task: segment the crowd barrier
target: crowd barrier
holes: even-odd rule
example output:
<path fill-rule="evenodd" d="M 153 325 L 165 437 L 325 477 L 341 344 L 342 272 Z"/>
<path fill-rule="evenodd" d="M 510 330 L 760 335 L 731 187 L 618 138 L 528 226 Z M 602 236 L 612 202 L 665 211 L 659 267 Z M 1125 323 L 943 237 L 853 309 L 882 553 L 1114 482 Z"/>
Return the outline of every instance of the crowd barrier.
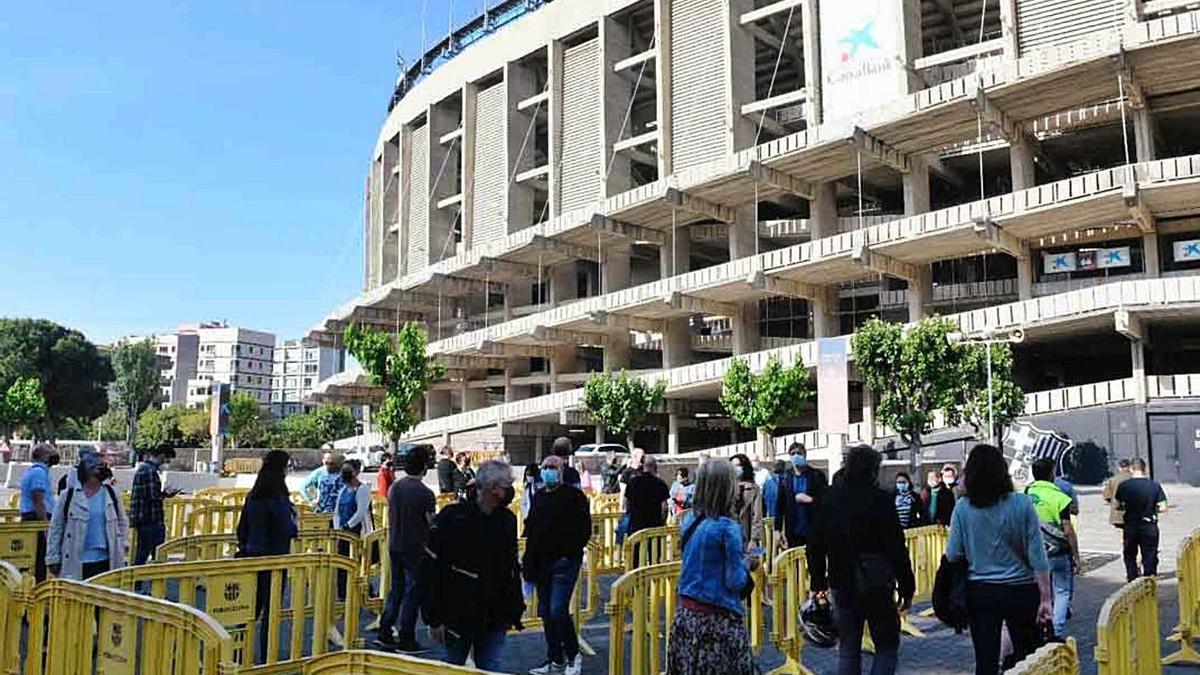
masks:
<path fill-rule="evenodd" d="M 297 670 L 279 671 L 278 675 L 323 675 L 408 675 L 473 674 L 488 675 L 483 671 L 416 657 L 391 654 L 375 651 L 352 650 L 331 653 L 305 660 Z"/>
<path fill-rule="evenodd" d="M 237 551 L 238 544 L 236 532 L 205 535 L 192 535 L 165 542 L 156 549 L 155 556 L 156 562 L 187 562 L 203 560 L 217 560 L 233 558 Z M 298 538 L 293 540 L 291 548 L 293 553 L 323 553 L 338 554 L 338 543 L 344 542 L 349 551 L 345 556 L 359 561 L 364 543 L 362 537 L 343 531 L 327 530 L 301 530 Z M 386 538 L 386 530 L 381 535 Z"/>
<path fill-rule="evenodd" d="M 622 574 L 625 570 L 623 555 L 623 547 L 617 543 L 617 530 L 622 514 L 618 513 L 594 514 L 591 517 L 593 531 L 592 540 L 597 543 L 599 548 L 597 566 L 598 574 Z"/>
<path fill-rule="evenodd" d="M 164 511 L 164 523 L 166 531 L 166 539 L 169 540 L 187 535 L 191 515 L 197 510 L 204 507 L 213 507 L 221 505 L 216 500 L 192 496 L 177 496 L 164 499 L 163 503 Z"/>
<path fill-rule="evenodd" d="M 594 616 L 599 600 L 599 580 L 596 571 L 596 554 L 599 550 L 594 542 L 590 542 L 575 587 L 570 603 L 570 611 L 579 639 L 581 652 L 593 657 L 595 653 L 590 645 L 586 643 L 581 631 L 584 624 Z M 524 597 L 526 607 L 522 619 L 522 625 L 526 631 L 542 629 L 544 621 L 538 614 L 538 597 L 535 590 Z M 518 559 L 523 558 L 526 540 L 520 539 L 518 543 Z"/>
<path fill-rule="evenodd" d="M 365 581 L 363 604 L 365 610 L 381 616 L 391 582 L 390 555 L 388 540 L 388 530 L 380 527 L 361 539 L 361 545 L 358 552 L 360 575 Z M 377 586 L 373 586 L 371 582 L 374 578 L 378 580 Z"/>
<path fill-rule="evenodd" d="M 779 675 L 812 674 L 802 663 L 802 654 L 804 643 L 803 633 L 799 623 L 800 606 L 808 596 L 808 577 L 805 547 L 796 547 L 785 550 L 772 560 L 770 582 L 772 589 L 772 624 L 770 638 L 785 659 L 784 664 L 772 672 Z"/>
<path fill-rule="evenodd" d="M 1123 586 L 1105 601 L 1100 611 L 1097 621 L 1095 656 L 1099 675 L 1159 675 L 1161 671 L 1157 581 L 1151 577 L 1142 577 Z"/>
<path fill-rule="evenodd" d="M 619 493 L 603 494 L 598 494 L 592 495 L 590 499 L 591 512 L 594 514 L 603 514 L 620 513 L 622 508 L 622 495 Z"/>
<path fill-rule="evenodd" d="M 23 575 L 13 565 L 0 560 L 0 672 L 12 675 L 20 672 L 20 642 L 22 626 L 23 609 L 32 590 L 33 578 L 28 575 Z"/>
<path fill-rule="evenodd" d="M 1196 529 L 1181 542 L 1177 556 L 1179 622 L 1168 641 L 1179 642 L 1179 651 L 1169 655 L 1163 659 L 1163 665 L 1177 665 L 1181 664 L 1200 665 L 1200 654 L 1193 644 L 1195 640 L 1200 639 L 1200 529 Z"/>
<path fill-rule="evenodd" d="M 0 524 L 9 523 L 16 523 L 21 522 L 21 512 L 17 509 L 2 509 L 0 512 Z"/>
<path fill-rule="evenodd" d="M 436 496 L 436 510 L 439 512 L 446 507 L 458 501 L 458 497 L 456 493 L 441 493 Z"/>
<path fill-rule="evenodd" d="M 209 487 L 198 490 L 195 494 L 196 498 L 213 500 L 223 505 L 241 505 L 250 491 L 250 488 Z"/>
<path fill-rule="evenodd" d="M 193 508 L 187 515 L 187 524 L 184 530 L 184 536 L 197 535 L 235 533 L 242 510 L 242 504 L 232 505 L 218 503 L 205 505 Z"/>
<path fill-rule="evenodd" d="M 948 539 L 948 528 L 941 525 L 931 525 L 905 530 L 906 544 L 915 581 L 914 603 L 931 600 L 938 567 L 945 551 Z M 911 622 L 907 613 L 901 613 L 901 628 L 903 632 L 915 637 L 925 637 L 924 633 Z"/>
<path fill-rule="evenodd" d="M 6 507 L 9 509 L 19 509 L 21 493 L 19 489 L 14 489 L 9 495 L 7 500 Z"/>
<path fill-rule="evenodd" d="M 225 460 L 223 466 L 224 473 L 229 474 L 257 474 L 261 467 L 262 463 L 262 458 L 237 458 Z"/>
<path fill-rule="evenodd" d="M 194 608 L 88 583 L 56 579 L 38 585 L 30 594 L 27 606 L 28 638 L 25 644 L 25 670 L 9 669 L 9 673 L 23 672 L 29 675 L 73 675 L 93 672 L 115 674 L 142 672 L 158 675 L 227 675 L 238 672 L 232 637 L 218 622 Z"/>
<path fill-rule="evenodd" d="M 32 571 L 35 567 L 37 547 L 37 539 L 38 533 L 48 531 L 49 521 L 34 521 L 30 522 L 0 523 L 0 559 L 9 563 L 20 572 Z"/>
<path fill-rule="evenodd" d="M 90 581 L 97 585 L 147 592 L 150 596 L 201 609 L 219 624 L 233 631 L 236 662 L 243 673 L 288 672 L 271 669 L 272 665 L 323 654 L 328 650 L 328 638 L 340 628 L 346 646 L 359 647 L 359 601 L 362 581 L 357 561 L 330 554 L 300 554 L 283 556 L 158 564 L 124 568 L 99 575 Z M 265 659 L 260 667 L 255 656 L 259 642 L 256 604 L 261 590 L 264 610 L 269 612 L 268 630 L 265 642 Z M 336 579 L 339 572 L 347 576 L 347 592 L 344 604 L 339 605 L 336 595 Z M 280 629 L 287 629 L 286 641 L 281 644 Z M 262 583 L 269 584 L 265 592 L 259 587 Z M 286 646 L 286 655 L 281 654 L 281 646 Z"/>
<path fill-rule="evenodd" d="M 679 527 L 671 525 L 644 529 L 626 537 L 622 545 L 622 557 L 624 561 L 624 572 L 629 572 L 639 568 L 680 560 L 681 555 L 680 544 L 681 537 Z"/>
<path fill-rule="evenodd" d="M 664 671 L 670 626 L 675 614 L 676 592 L 681 566 L 680 562 L 671 562 L 637 569 L 622 576 L 612 584 L 610 598 L 605 610 L 610 620 L 609 653 L 609 675 L 627 672 L 624 665 L 627 648 L 625 633 L 628 625 L 630 632 L 628 649 L 630 662 L 630 672 L 635 674 L 660 673 Z"/>
<path fill-rule="evenodd" d="M 1040 648 L 1008 671 L 1008 675 L 1079 675 L 1081 668 L 1075 638 L 1068 638 L 1065 643 L 1050 643 Z"/>

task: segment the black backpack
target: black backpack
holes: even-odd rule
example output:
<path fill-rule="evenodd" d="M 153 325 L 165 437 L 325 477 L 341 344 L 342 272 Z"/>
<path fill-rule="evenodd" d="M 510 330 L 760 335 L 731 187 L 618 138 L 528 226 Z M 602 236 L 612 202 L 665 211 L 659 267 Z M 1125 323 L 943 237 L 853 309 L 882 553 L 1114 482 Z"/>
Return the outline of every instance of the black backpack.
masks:
<path fill-rule="evenodd" d="M 968 565 L 966 559 L 952 563 L 943 555 L 938 568 L 932 593 L 932 605 L 936 617 L 945 624 L 954 629 L 956 633 L 961 633 L 967 628 L 969 621 L 967 597 Z"/>

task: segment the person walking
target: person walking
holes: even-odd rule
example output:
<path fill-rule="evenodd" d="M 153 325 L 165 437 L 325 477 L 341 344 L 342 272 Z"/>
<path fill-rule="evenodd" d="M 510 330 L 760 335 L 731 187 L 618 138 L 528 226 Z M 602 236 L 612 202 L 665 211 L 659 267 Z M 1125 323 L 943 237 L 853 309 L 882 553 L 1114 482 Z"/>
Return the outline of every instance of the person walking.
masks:
<path fill-rule="evenodd" d="M 319 498 L 319 487 L 322 479 L 336 472 L 337 466 L 334 455 L 329 452 L 322 453 L 321 465 L 309 473 L 303 482 L 300 489 L 301 495 L 310 506 L 316 506 Z"/>
<path fill-rule="evenodd" d="M 459 500 L 465 500 L 469 498 L 470 491 L 474 488 L 475 472 L 470 466 L 470 456 L 465 452 L 459 452 L 455 457 L 455 462 L 454 483 L 455 491 L 458 495 Z"/>
<path fill-rule="evenodd" d="M 158 448 L 145 453 L 136 469 L 132 480 L 129 516 L 130 525 L 137 532 L 137 538 L 134 565 L 144 565 L 154 554 L 158 546 L 165 542 L 166 536 L 164 509 L 164 499 L 176 495 L 178 490 L 163 490 L 159 473 L 162 466 L 175 457 L 175 450 L 168 448 Z"/>
<path fill-rule="evenodd" d="M 1126 480 L 1131 477 L 1131 461 L 1127 458 L 1121 458 L 1118 462 L 1118 472 L 1105 481 L 1102 492 L 1102 496 L 1105 502 L 1109 504 L 1109 523 L 1120 530 L 1124 524 L 1123 513 L 1119 503 L 1115 499 L 1116 490 Z"/>
<path fill-rule="evenodd" d="M 828 487 L 828 482 L 824 473 L 808 465 L 806 448 L 802 443 L 794 442 L 789 449 L 793 470 L 780 484 L 777 499 L 777 517 L 775 521 L 775 529 L 783 533 L 787 546 L 794 547 L 805 545 L 812 520 L 812 511 L 814 506 Z"/>
<path fill-rule="evenodd" d="M 436 465 L 436 469 L 440 494 L 450 494 L 456 492 L 456 478 L 457 466 L 453 458 L 453 453 L 452 449 L 448 444 L 440 448 L 438 452 L 439 458 Z"/>
<path fill-rule="evenodd" d="M 1074 576 L 1080 566 L 1078 541 L 1072 521 L 1072 498 L 1053 482 L 1056 465 L 1054 460 L 1043 458 L 1035 461 L 1031 468 L 1034 481 L 1025 488 L 1025 493 L 1033 504 L 1040 522 L 1043 543 L 1049 564 L 1053 595 L 1053 615 L 1052 620 L 1055 638 L 1059 640 L 1065 640 L 1065 627 L 1069 612 L 1074 585 Z"/>
<path fill-rule="evenodd" d="M 901 471 L 897 475 L 895 482 L 896 489 L 894 497 L 894 507 L 901 527 L 905 529 L 923 526 L 929 523 L 928 515 L 921 497 L 914 491 L 912 481 L 908 473 Z"/>
<path fill-rule="evenodd" d="M 635 447 L 631 451 L 629 460 L 621 471 L 620 480 L 620 484 L 627 486 L 634 478 L 642 473 L 645 453 L 642 448 Z"/>
<path fill-rule="evenodd" d="M 359 480 L 361 464 L 357 459 L 344 462 L 341 471 L 342 487 L 337 498 L 337 506 L 333 515 L 333 530 L 346 532 L 359 537 L 368 535 L 375 530 L 371 502 L 371 487 Z M 347 574 L 339 570 L 337 577 L 338 599 L 344 599 L 346 592 Z M 351 548 L 351 542 L 338 539 L 338 555 L 349 556 Z"/>
<path fill-rule="evenodd" d="M 57 577 L 76 580 L 85 580 L 102 573 L 124 567 L 128 556 L 128 522 L 120 499 L 112 487 L 102 483 L 102 464 L 98 453 L 89 450 L 81 452 L 76 472 L 80 487 L 69 487 L 55 505 L 47 536 L 46 567 Z"/>
<path fill-rule="evenodd" d="M 541 476 L 541 467 L 534 463 L 530 463 L 525 468 L 523 479 L 522 496 L 521 504 L 522 518 L 527 518 L 532 507 L 533 502 L 536 496 L 543 487 Z"/>
<path fill-rule="evenodd" d="M 524 580 L 536 585 L 538 600 L 538 614 L 543 620 L 547 651 L 546 662 L 528 672 L 532 675 L 580 675 L 582 667 L 578 638 L 570 611 L 572 598 L 582 565 L 584 552 L 591 537 L 592 526 L 588 499 L 580 489 L 565 480 L 562 472 L 564 460 L 561 456 L 550 456 L 542 462 L 541 477 L 544 488 L 531 508 L 525 526 L 526 545 L 522 566 Z"/>
<path fill-rule="evenodd" d="M 623 469 L 622 465 L 614 451 L 607 453 L 607 461 L 601 468 L 602 490 L 602 494 L 618 494 L 621 490 L 621 476 Z"/>
<path fill-rule="evenodd" d="M 657 458 L 647 454 L 642 461 L 642 471 L 631 479 L 626 488 L 625 496 L 629 518 L 628 536 L 644 529 L 664 526 L 666 521 L 666 503 L 670 495 L 667 485 L 658 476 L 658 467 Z"/>
<path fill-rule="evenodd" d="M 51 488 L 50 467 L 50 459 L 54 453 L 53 447 L 48 444 L 38 444 L 31 452 L 32 463 L 21 477 L 19 506 L 21 522 L 41 522 L 50 521 L 55 508 L 55 497 L 56 491 Z M 38 531 L 36 536 L 34 572 L 36 581 L 40 583 L 46 579 L 46 531 Z"/>
<path fill-rule="evenodd" d="M 345 483 L 341 473 L 344 462 L 334 458 L 331 463 L 324 465 L 330 472 L 320 478 L 318 485 L 318 496 L 315 508 L 316 513 L 333 515 L 337 509 L 338 500 Z"/>
<path fill-rule="evenodd" d="M 762 487 L 764 508 L 767 518 L 778 519 L 778 496 L 781 483 L 786 480 L 790 470 L 790 461 L 779 459 L 774 462 L 771 475 Z"/>
<path fill-rule="evenodd" d="M 416 640 L 416 623 L 420 603 L 421 581 L 421 563 L 429 537 L 430 526 L 434 519 L 436 504 L 435 494 L 423 482 L 428 460 L 427 451 L 420 446 L 413 446 L 407 453 L 396 458 L 404 470 L 404 476 L 393 483 L 388 495 L 388 542 L 390 574 L 390 586 L 381 618 L 378 636 L 375 644 L 381 648 L 411 654 L 426 651 Z"/>
<path fill-rule="evenodd" d="M 670 505 L 671 513 L 677 516 L 685 511 L 691 509 L 694 494 L 695 486 L 691 479 L 689 467 L 682 467 L 677 470 L 676 479 L 670 488 Z"/>
<path fill-rule="evenodd" d="M 754 464 L 746 454 L 736 454 L 731 458 L 738 480 L 733 509 L 734 518 L 742 528 L 743 540 L 748 552 L 761 547 L 763 539 L 763 525 L 762 492 L 756 481 Z"/>
<path fill-rule="evenodd" d="M 391 486 L 396 479 L 394 455 L 386 454 L 384 457 L 376 476 L 375 487 L 375 494 L 382 499 L 386 500 Z"/>
<path fill-rule="evenodd" d="M 557 437 L 552 446 L 552 454 L 562 459 L 560 471 L 563 484 L 570 485 L 581 489 L 583 488 L 582 477 L 578 470 L 570 466 L 569 461 L 571 456 L 574 452 L 574 448 L 570 439 L 566 437 Z"/>
<path fill-rule="evenodd" d="M 929 500 L 927 504 L 930 523 L 946 526 L 950 525 L 952 513 L 955 507 L 956 501 L 955 489 L 957 484 L 957 470 L 952 464 L 945 464 L 940 473 L 940 480 L 936 486 L 931 486 L 929 490 Z"/>
<path fill-rule="evenodd" d="M 811 592 L 815 596 L 823 595 L 832 587 L 839 640 L 838 675 L 861 675 L 863 622 L 868 624 L 875 646 L 871 675 L 890 675 L 896 672 L 900 637 L 898 609 L 902 612 L 910 607 L 915 588 L 915 580 L 893 496 L 877 486 L 882 456 L 869 446 L 861 445 L 851 449 L 846 457 L 839 481 L 825 493 L 817 507 L 806 549 Z"/>
<path fill-rule="evenodd" d="M 474 499 L 447 506 L 435 518 L 429 535 L 426 588 L 422 612 L 434 640 L 445 644 L 447 663 L 463 665 L 470 653 L 477 669 L 493 671 L 500 670 L 500 658 L 509 628 L 522 629 L 521 618 L 525 610 L 517 554 L 516 517 L 508 507 L 515 496 L 511 466 L 499 460 L 489 460 L 480 465 L 477 476 Z"/>
<path fill-rule="evenodd" d="M 1041 643 L 1039 626 L 1052 621 L 1053 607 L 1049 563 L 1043 546 L 1039 520 L 1031 500 L 1025 495 L 1015 494 L 1004 456 L 997 447 L 981 444 L 972 448 L 965 467 L 965 496 L 953 510 L 945 558 L 951 562 L 966 561 L 968 567 L 967 602 L 969 627 L 974 650 L 976 675 L 995 675 L 1000 672 L 1001 628 L 1006 625 L 1014 650 L 1005 661 L 1006 669 L 1038 649 Z"/>
<path fill-rule="evenodd" d="M 742 527 L 732 518 L 738 480 L 737 471 L 727 459 L 710 459 L 698 468 L 692 512 L 684 517 L 681 540 L 682 559 L 678 587 L 678 604 L 670 629 L 667 657 L 667 674 L 672 675 L 749 675 L 755 671 L 755 664 L 744 619 L 745 613 L 743 602 L 753 590 L 752 572 L 759 568 L 759 556 L 746 555 L 742 537 Z"/>
<path fill-rule="evenodd" d="M 297 513 L 290 500 L 286 479 L 290 455 L 282 450 L 271 450 L 265 455 L 253 486 L 245 499 L 237 528 L 238 558 L 263 557 L 289 554 L 292 542 L 298 535 Z M 271 622 L 270 603 L 272 595 L 271 570 L 257 572 L 255 608 L 255 620 L 261 619 L 261 627 L 258 633 L 259 664 L 265 662 L 269 631 L 279 629 Z M 280 579 L 282 584 L 286 584 L 286 575 Z"/>
<path fill-rule="evenodd" d="M 1123 512 L 1123 555 L 1128 582 L 1140 576 L 1154 577 L 1157 573 L 1159 536 L 1158 515 L 1167 510 L 1167 498 L 1161 484 L 1147 476 L 1147 465 L 1144 459 L 1136 458 L 1131 461 L 1131 476 L 1116 488 L 1115 497 Z M 1138 556 L 1139 550 L 1141 555 L 1141 573 L 1139 576 Z"/>

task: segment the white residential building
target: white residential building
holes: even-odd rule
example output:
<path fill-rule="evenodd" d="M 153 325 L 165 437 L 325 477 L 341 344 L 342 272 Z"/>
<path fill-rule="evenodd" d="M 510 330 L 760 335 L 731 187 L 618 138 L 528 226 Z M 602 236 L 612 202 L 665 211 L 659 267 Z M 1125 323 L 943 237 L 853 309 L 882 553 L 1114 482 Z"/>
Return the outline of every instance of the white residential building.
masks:
<path fill-rule="evenodd" d="M 310 406 L 304 404 L 316 383 L 343 371 L 345 366 L 344 350 L 325 346 L 306 340 L 291 340 L 276 345 L 271 376 L 270 406 L 273 414 L 280 418 L 309 411 Z"/>
<path fill-rule="evenodd" d="M 223 323 L 181 324 L 180 333 L 195 331 L 198 336 L 198 352 L 195 376 L 187 381 L 186 403 L 190 408 L 204 405 L 210 394 L 209 387 L 213 381 L 231 384 L 234 391 L 249 391 L 265 407 L 270 401 L 272 363 L 275 349 L 275 336 L 270 333 L 229 326 Z"/>

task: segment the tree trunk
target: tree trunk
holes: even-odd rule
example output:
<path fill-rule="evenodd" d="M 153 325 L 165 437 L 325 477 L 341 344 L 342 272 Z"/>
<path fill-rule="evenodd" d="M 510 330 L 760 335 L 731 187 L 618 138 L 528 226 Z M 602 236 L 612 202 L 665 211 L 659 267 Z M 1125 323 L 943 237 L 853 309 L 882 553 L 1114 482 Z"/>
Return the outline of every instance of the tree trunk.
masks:
<path fill-rule="evenodd" d="M 774 460 L 775 455 L 771 436 L 770 432 L 764 429 L 757 429 L 758 455 L 759 461 L 768 462 Z"/>
<path fill-rule="evenodd" d="M 922 444 L 922 436 L 920 432 L 913 432 L 910 444 L 910 455 L 912 476 L 912 480 L 916 481 L 921 474 L 922 461 L 923 457 Z"/>

